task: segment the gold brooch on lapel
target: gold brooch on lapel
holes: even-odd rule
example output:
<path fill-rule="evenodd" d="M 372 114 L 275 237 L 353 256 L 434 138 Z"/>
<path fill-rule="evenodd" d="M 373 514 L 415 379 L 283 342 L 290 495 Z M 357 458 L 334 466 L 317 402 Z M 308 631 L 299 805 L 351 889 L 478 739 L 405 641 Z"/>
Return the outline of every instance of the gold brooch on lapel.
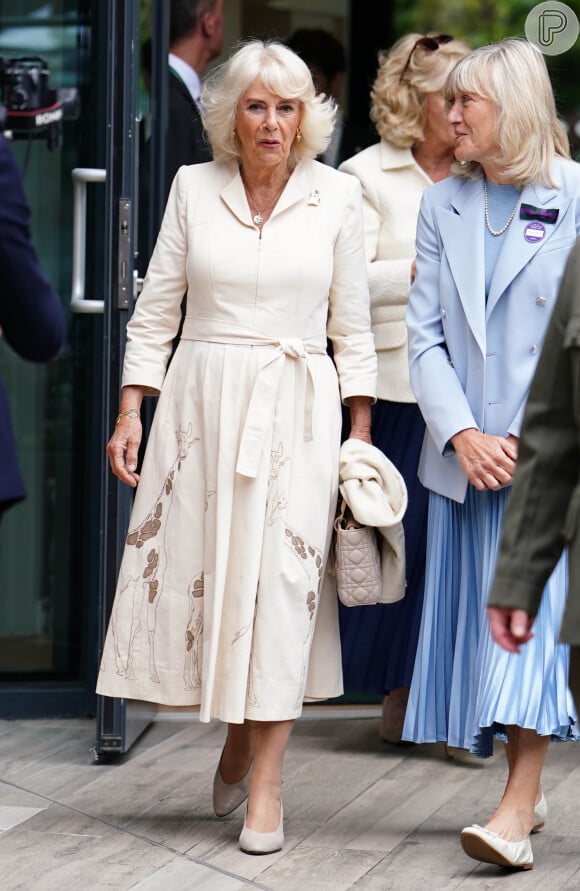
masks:
<path fill-rule="evenodd" d="M 320 202 L 320 193 L 318 189 L 313 189 L 310 194 L 308 202 L 308 206 L 319 206 Z"/>

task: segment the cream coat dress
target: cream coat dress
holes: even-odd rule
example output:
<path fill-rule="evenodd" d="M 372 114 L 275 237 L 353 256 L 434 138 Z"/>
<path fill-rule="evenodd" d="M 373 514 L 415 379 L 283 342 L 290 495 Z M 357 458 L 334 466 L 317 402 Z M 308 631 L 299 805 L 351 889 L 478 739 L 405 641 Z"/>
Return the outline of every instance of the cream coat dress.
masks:
<path fill-rule="evenodd" d="M 303 701 L 338 696 L 342 691 L 336 593 L 325 569 L 337 496 L 341 419 L 340 396 L 376 395 L 376 359 L 371 331 L 359 181 L 314 161 L 302 161 L 295 169 L 262 235 L 253 223 L 237 166 L 213 162 L 181 168 L 175 179 L 143 289 L 129 325 L 122 385 L 140 385 L 160 394 L 134 504 L 98 680 L 97 693 L 174 705 L 200 705 L 201 721 L 286 720 L 300 715 Z M 180 317 L 180 303 L 187 289 L 187 312 L 180 344 L 167 368 Z M 336 369 L 326 353 L 326 335 L 332 339 Z"/>

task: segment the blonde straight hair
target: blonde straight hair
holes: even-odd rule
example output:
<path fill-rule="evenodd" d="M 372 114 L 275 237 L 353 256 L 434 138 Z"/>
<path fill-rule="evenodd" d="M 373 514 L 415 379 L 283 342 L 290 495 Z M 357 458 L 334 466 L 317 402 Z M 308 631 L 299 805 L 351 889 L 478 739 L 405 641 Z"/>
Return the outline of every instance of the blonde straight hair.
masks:
<path fill-rule="evenodd" d="M 458 62 L 448 77 L 444 91 L 447 104 L 451 105 L 455 97 L 468 93 L 491 100 L 495 110 L 496 141 L 499 147 L 498 163 L 509 181 L 518 186 L 541 183 L 554 187 L 551 177 L 552 164 L 555 156 L 570 158 L 569 141 L 563 125 L 558 119 L 554 96 L 544 57 L 539 49 L 524 39 L 508 38 L 498 43 L 486 46 L 473 51 Z M 463 178 L 477 178 L 483 175 L 480 163 L 474 161 L 453 165 L 453 173 Z"/>

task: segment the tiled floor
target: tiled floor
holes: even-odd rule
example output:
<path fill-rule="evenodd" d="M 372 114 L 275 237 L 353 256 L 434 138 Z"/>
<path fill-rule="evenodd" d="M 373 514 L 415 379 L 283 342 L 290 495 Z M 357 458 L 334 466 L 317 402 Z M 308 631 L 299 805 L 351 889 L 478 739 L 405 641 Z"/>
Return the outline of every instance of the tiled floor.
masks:
<path fill-rule="evenodd" d="M 501 793 L 504 777 L 503 755 L 472 765 L 445 760 L 441 746 L 389 747 L 378 740 L 376 716 L 345 718 L 332 711 L 321 717 L 319 711 L 298 722 L 287 755 L 284 790 L 286 844 L 279 854 L 257 857 L 242 854 L 237 846 L 243 810 L 219 821 L 211 810 L 211 782 L 225 733 L 220 724 L 202 725 L 193 718 L 177 721 L 165 716 L 152 725 L 127 756 L 113 763 L 94 765 L 90 753 L 94 731 L 92 721 L 0 721 L 0 888 L 4 891 L 81 891 L 89 888 L 110 891 L 248 891 L 254 887 L 271 891 L 394 891 L 476 889 L 580 891 L 580 811 L 577 806 L 580 773 L 580 748 L 574 744 L 551 745 L 544 781 L 551 812 L 544 832 L 534 837 L 535 870 L 512 873 L 466 859 L 458 843 L 458 830 L 467 823 L 484 822 Z"/>

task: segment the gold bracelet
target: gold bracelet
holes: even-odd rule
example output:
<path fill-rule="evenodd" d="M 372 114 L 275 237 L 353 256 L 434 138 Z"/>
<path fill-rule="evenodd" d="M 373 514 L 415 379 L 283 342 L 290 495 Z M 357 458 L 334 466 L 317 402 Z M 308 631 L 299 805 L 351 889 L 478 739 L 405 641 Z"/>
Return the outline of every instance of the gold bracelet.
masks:
<path fill-rule="evenodd" d="M 132 408 L 131 409 L 127 409 L 120 412 L 117 417 L 115 422 L 115 426 L 117 426 L 123 418 L 127 417 L 131 419 L 140 418 L 140 410 Z"/>

